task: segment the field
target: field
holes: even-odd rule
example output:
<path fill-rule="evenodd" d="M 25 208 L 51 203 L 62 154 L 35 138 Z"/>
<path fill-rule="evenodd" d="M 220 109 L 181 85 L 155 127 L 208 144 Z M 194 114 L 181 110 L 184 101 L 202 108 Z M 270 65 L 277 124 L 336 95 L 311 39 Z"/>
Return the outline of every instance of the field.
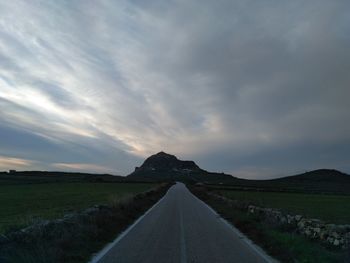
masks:
<path fill-rule="evenodd" d="M 83 209 L 96 204 L 101 204 L 115 202 L 127 196 L 145 191 L 155 186 L 155 184 L 131 183 L 83 183 L 55 183 L 33 184 L 0 185 L 0 233 L 12 228 L 18 228 L 28 225 L 38 218 L 49 219 L 61 217 L 66 213 L 71 211 Z"/>
<path fill-rule="evenodd" d="M 224 196 L 231 199 L 248 201 L 253 203 L 258 206 L 275 208 L 295 214 L 299 214 L 307 216 L 307 217 L 321 219 L 327 222 L 342 224 L 350 224 L 350 196 L 334 195 L 313 194 L 270 192 L 244 191 L 222 190 L 219 193 Z"/>
<path fill-rule="evenodd" d="M 249 214 L 239 209 L 234 208 L 228 203 L 208 194 L 208 191 L 203 188 L 192 187 L 191 190 L 195 195 L 214 209 L 224 218 L 236 226 L 239 230 L 247 235 L 252 241 L 260 246 L 270 255 L 281 262 L 293 263 L 295 262 L 324 263 L 349 262 L 349 255 L 344 251 L 330 248 L 287 229 L 282 227 L 277 227 L 267 223 L 256 215 Z M 285 207 L 287 203 L 291 203 L 292 195 L 285 201 L 286 196 L 281 198 L 282 193 L 273 193 L 241 192 L 231 191 L 221 192 L 228 197 L 230 196 L 236 199 L 248 199 L 253 200 L 257 203 L 264 204 L 267 199 L 282 198 L 281 202 L 276 204 L 281 207 Z M 263 195 L 264 201 L 260 199 Z"/>

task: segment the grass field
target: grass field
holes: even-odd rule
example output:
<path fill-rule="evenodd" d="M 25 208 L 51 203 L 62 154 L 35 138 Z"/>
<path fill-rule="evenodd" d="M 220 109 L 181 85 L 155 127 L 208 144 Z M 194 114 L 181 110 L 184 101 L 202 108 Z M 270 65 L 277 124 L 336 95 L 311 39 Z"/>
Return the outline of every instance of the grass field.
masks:
<path fill-rule="evenodd" d="M 115 202 L 127 196 L 145 191 L 155 186 L 155 184 L 129 183 L 47 183 L 45 184 L 2 185 L 0 185 L 0 233 L 12 228 L 22 227 L 31 223 L 37 218 L 49 219 L 61 217 L 66 213 L 70 211 L 83 209 L 96 204 L 101 204 Z"/>
<path fill-rule="evenodd" d="M 309 194 L 293 193 L 262 192 L 250 191 L 235 191 L 227 190 L 225 191 L 217 191 L 222 195 L 228 198 L 239 200 L 249 201 L 258 206 L 276 208 L 295 214 L 301 214 L 311 218 L 316 218 L 324 220 L 331 223 L 348 224 L 350 223 L 350 196 L 334 195 Z"/>
<path fill-rule="evenodd" d="M 267 224 L 256 215 L 249 214 L 239 209 L 234 208 L 228 203 L 209 195 L 207 191 L 202 189 L 193 187 L 191 190 L 196 196 L 205 202 L 215 210 L 223 217 L 235 225 L 240 231 L 244 233 L 253 241 L 265 250 L 267 253 L 281 262 L 292 263 L 298 262 L 313 263 L 324 263 L 349 262 L 349 256 L 346 251 L 326 247 L 319 243 L 309 240 L 305 237 L 287 229 L 277 227 Z M 249 192 L 242 192 L 226 191 L 226 196 L 234 196 L 236 199 L 248 197 L 252 197 L 256 202 L 260 196 L 259 193 Z M 280 193 L 260 193 L 262 194 L 276 194 L 276 196 L 269 195 L 269 198 L 280 198 Z M 286 202 L 279 203 L 285 205 Z"/>

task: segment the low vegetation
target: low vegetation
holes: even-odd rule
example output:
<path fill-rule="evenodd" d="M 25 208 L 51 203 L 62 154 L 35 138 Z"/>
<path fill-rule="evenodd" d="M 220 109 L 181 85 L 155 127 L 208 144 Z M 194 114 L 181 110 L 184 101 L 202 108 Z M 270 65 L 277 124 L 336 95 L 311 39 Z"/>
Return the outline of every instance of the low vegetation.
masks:
<path fill-rule="evenodd" d="M 246 202 L 250 202 L 258 206 L 263 207 L 276 208 L 294 214 L 301 214 L 309 218 L 315 218 L 337 224 L 350 224 L 350 196 L 342 195 L 309 194 L 295 193 L 273 192 L 245 191 L 224 190 L 216 191 L 216 192 L 225 197 L 236 200 L 241 200 Z"/>
<path fill-rule="evenodd" d="M 150 189 L 157 184 L 135 183 L 81 183 L 62 183 L 22 184 L 0 185 L 0 233 L 2 233 L 23 227 L 31 224 L 40 219 L 50 219 L 62 217 L 65 214 L 73 211 L 80 210 L 98 204 L 112 203 L 124 198 L 129 195 L 136 194 Z"/>
<path fill-rule="evenodd" d="M 214 197 L 201 188 L 195 187 L 191 187 L 190 190 L 198 197 L 209 205 L 226 219 L 231 222 L 251 239 L 258 244 L 273 257 L 283 262 L 327 263 L 330 262 L 349 262 L 350 258 L 347 252 L 339 249 L 335 249 L 323 246 L 319 243 L 308 240 L 304 237 L 295 233 L 291 229 L 275 226 L 263 221 L 255 215 L 251 215 L 241 210 L 234 208 L 221 200 Z"/>
<path fill-rule="evenodd" d="M 86 262 L 90 259 L 92 254 L 97 252 L 107 243 L 113 240 L 116 236 L 119 233 L 134 221 L 165 194 L 170 185 L 162 185 L 142 193 L 134 195 L 130 195 L 126 198 L 115 200 L 111 205 L 94 206 L 88 209 L 82 211 L 69 214 L 63 218 L 35 224 L 21 231 L 15 231 L 8 233 L 0 239 L 0 262 L 13 263 L 47 263 L 52 262 L 79 263 Z M 108 200 L 108 196 L 95 198 L 95 200 Z M 137 190 L 140 191 L 142 187 L 138 186 Z M 143 189 L 150 188 L 149 187 L 143 186 Z M 111 191 L 115 193 L 118 191 Z"/>

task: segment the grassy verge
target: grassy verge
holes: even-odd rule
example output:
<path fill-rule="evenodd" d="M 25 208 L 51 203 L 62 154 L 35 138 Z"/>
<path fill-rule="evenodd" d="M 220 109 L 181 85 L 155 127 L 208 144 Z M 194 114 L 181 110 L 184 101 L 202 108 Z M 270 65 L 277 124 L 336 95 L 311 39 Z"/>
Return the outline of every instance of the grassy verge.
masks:
<path fill-rule="evenodd" d="M 225 197 L 235 200 L 241 200 L 246 202 L 250 202 L 258 206 L 263 207 L 277 208 L 277 209 L 294 214 L 301 214 L 306 216 L 309 218 L 316 218 L 336 224 L 350 224 L 350 196 L 334 195 L 310 194 L 294 193 L 272 192 L 244 191 L 239 191 L 221 190 L 215 192 Z"/>
<path fill-rule="evenodd" d="M 58 218 L 69 212 L 84 209 L 96 204 L 102 204 L 114 202 L 124 198 L 129 195 L 139 193 L 147 190 L 155 186 L 155 184 L 121 183 L 90 183 L 56 183 L 9 185 L 0 185 L 0 234 L 15 229 L 21 228 L 34 222 L 38 219 L 49 219 Z"/>
<path fill-rule="evenodd" d="M 13 263 L 56 263 L 60 262 L 71 263 L 77 263 L 86 262 L 90 259 L 92 254 L 99 251 L 105 244 L 111 241 L 123 230 L 134 221 L 155 203 L 165 194 L 170 185 L 164 185 L 156 189 L 132 196 L 108 206 L 101 206 L 88 211 L 81 212 L 70 217 L 59 220 L 54 220 L 42 225 L 35 225 L 25 232 L 15 232 L 8 235 L 8 240 L 4 243 L 0 245 L 0 262 Z"/>
<path fill-rule="evenodd" d="M 256 216 L 247 214 L 246 212 L 233 208 L 226 203 L 211 196 L 203 189 L 192 187 L 189 189 L 199 198 L 208 204 L 228 221 L 232 223 L 252 240 L 264 249 L 269 254 L 282 262 L 324 263 L 333 262 L 349 262 L 349 256 L 343 251 L 325 247 L 318 243 L 310 241 L 303 237 L 293 232 L 288 229 L 278 228 L 268 224 L 267 222 L 263 222 Z"/>

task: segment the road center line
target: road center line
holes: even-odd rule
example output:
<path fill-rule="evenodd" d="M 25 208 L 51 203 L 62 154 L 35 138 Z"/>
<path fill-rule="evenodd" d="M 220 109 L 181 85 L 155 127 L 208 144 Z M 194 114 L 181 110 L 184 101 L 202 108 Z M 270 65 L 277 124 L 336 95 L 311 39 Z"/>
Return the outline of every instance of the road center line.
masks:
<path fill-rule="evenodd" d="M 181 204 L 179 202 L 178 210 L 179 208 L 180 226 L 180 241 L 181 259 L 181 263 L 186 263 L 187 261 L 186 247 L 185 234 L 184 227 L 183 216 L 183 212 L 181 208 Z"/>

